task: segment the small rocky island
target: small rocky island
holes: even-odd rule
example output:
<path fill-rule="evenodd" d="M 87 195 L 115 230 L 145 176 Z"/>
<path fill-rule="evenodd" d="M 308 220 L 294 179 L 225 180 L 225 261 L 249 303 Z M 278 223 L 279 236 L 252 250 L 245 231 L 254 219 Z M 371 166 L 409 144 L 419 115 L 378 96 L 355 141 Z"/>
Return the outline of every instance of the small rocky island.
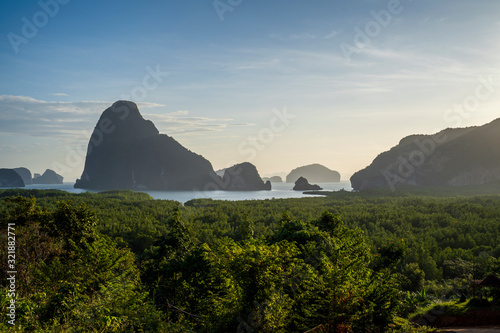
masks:
<path fill-rule="evenodd" d="M 322 188 L 318 185 L 314 185 L 309 183 L 309 182 L 306 178 L 302 177 L 299 177 L 295 183 L 295 185 L 293 188 L 293 190 L 300 191 L 311 191 L 322 190 Z"/>
<path fill-rule="evenodd" d="M 47 169 L 43 174 L 44 175 L 36 174 L 35 174 L 32 180 L 33 185 L 34 184 L 63 184 L 63 177 L 52 170 L 51 169 Z"/>
<path fill-rule="evenodd" d="M 235 165 L 225 170 L 224 175 L 222 179 L 222 184 L 221 189 L 228 191 L 252 191 L 271 190 L 272 186 L 270 181 L 268 180 L 264 183 L 257 170 L 255 166 L 249 162 L 245 162 L 240 164 Z"/>

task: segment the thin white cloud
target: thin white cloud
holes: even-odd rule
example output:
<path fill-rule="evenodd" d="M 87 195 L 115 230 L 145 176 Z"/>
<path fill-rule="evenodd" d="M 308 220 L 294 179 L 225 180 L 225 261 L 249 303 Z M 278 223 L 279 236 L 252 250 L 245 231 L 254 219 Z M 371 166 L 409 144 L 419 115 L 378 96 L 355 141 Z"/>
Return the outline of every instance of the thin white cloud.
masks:
<path fill-rule="evenodd" d="M 292 40 L 297 39 L 313 39 L 317 38 L 317 36 L 307 33 L 301 33 L 297 34 L 293 34 L 289 35 L 288 39 Z"/>
<path fill-rule="evenodd" d="M 255 126 L 258 124 L 252 123 L 232 123 L 234 124 L 230 124 L 230 126 Z"/>
<path fill-rule="evenodd" d="M 185 110 L 180 110 L 170 113 L 169 114 L 169 115 L 174 116 L 181 116 L 188 115 L 189 113 L 189 111 Z"/>
<path fill-rule="evenodd" d="M 54 96 L 61 96 L 65 97 L 69 96 L 68 94 L 64 93 L 53 93 L 49 95 Z"/>
<path fill-rule="evenodd" d="M 252 126 L 255 124 L 249 123 L 234 123 L 234 119 L 230 118 L 215 118 L 195 116 L 186 116 L 190 113 L 186 111 L 181 112 L 177 111 L 177 112 L 162 114 L 143 114 L 144 118 L 150 120 L 154 123 L 161 133 L 164 133 L 170 135 L 178 135 L 193 134 L 207 132 L 220 132 L 229 127 L 230 126 Z"/>
<path fill-rule="evenodd" d="M 277 39 L 282 41 L 293 40 L 301 40 L 314 39 L 318 38 L 317 36 L 309 33 L 298 33 L 285 35 L 274 33 L 273 33 L 269 35 L 269 38 L 273 39 Z"/>
<path fill-rule="evenodd" d="M 89 140 L 86 136 L 92 129 L 102 112 L 112 104 L 111 102 L 97 101 L 67 102 L 57 102 L 40 100 L 27 96 L 20 96 L 0 95 L 0 134 L 5 135 L 27 136 L 60 140 L 64 142 L 79 142 Z M 179 136 L 188 134 L 195 135 L 210 132 L 222 132 L 230 126 L 254 126 L 250 123 L 236 122 L 231 118 L 216 118 L 190 115 L 188 110 L 179 110 L 168 113 L 142 113 L 144 118 L 152 121 L 161 133 Z M 161 107 L 161 104 L 149 103 L 138 103 L 139 109 L 146 108 Z M 0 147 L 0 151 L 13 150 L 8 146 Z"/>
<path fill-rule="evenodd" d="M 470 60 L 436 54 L 429 54 L 428 51 L 408 50 L 397 50 L 389 47 L 383 48 L 371 46 L 364 49 L 357 59 L 348 65 L 352 68 L 365 68 L 363 75 L 372 75 L 375 71 L 379 77 L 396 76 L 403 81 L 417 79 L 428 80 L 429 84 L 435 83 L 436 78 L 439 76 L 439 80 L 454 81 L 465 81 L 476 80 L 479 72 L 488 73 L 488 65 L 483 65 L 478 57 L 477 64 L 471 67 Z M 377 68 L 387 68 L 385 73 L 378 73 Z"/>
<path fill-rule="evenodd" d="M 18 147 L 14 146 L 0 146 L 0 152 L 15 152 L 20 151 Z"/>
<path fill-rule="evenodd" d="M 144 102 L 135 102 L 137 105 L 139 109 L 148 108 L 154 108 L 161 107 L 165 107 L 165 105 L 163 104 L 154 103 Z"/>
<path fill-rule="evenodd" d="M 271 58 L 273 59 L 255 60 L 238 60 L 234 62 L 225 63 L 220 65 L 220 67 L 227 71 L 231 71 L 254 70 L 267 70 L 279 68 L 281 61 L 279 58 Z"/>
<path fill-rule="evenodd" d="M 274 33 L 270 34 L 269 37 L 271 39 L 275 39 L 284 40 L 284 37 L 282 35 Z"/>
<path fill-rule="evenodd" d="M 323 37 L 325 39 L 330 39 L 335 37 L 340 34 L 340 31 L 337 31 L 335 30 L 331 32 Z"/>
<path fill-rule="evenodd" d="M 81 135 L 81 130 L 93 127 L 97 121 L 101 113 L 110 106 L 114 102 L 104 101 L 95 101 L 61 102 L 40 100 L 27 96 L 0 95 L 0 133 L 5 134 L 21 135 L 28 136 L 73 139 Z M 162 104 L 150 103 L 137 103 L 139 108 L 150 108 L 163 106 Z"/>

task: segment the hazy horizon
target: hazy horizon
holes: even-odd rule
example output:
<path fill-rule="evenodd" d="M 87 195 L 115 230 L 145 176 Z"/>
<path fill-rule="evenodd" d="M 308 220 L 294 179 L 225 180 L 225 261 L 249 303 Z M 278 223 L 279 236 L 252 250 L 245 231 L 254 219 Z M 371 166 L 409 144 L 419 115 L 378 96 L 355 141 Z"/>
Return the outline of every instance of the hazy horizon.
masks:
<path fill-rule="evenodd" d="M 188 149 L 207 158 L 216 170 L 246 161 L 253 163 L 262 176 L 283 175 L 300 166 L 318 163 L 341 173 L 342 180 L 348 180 L 353 173 L 369 165 L 376 156 L 396 145 L 402 137 L 412 134 L 432 134 L 446 128 L 482 125 L 500 117 L 500 35 L 500 1 L 487 0 L 476 3 L 464 0 L 452 1 L 370 0 L 353 2 L 312 1 L 308 2 L 202 1 L 168 3 L 124 1 L 89 2 L 44 0 L 1 3 L 0 21 L 0 168 L 26 167 L 36 174 L 52 168 L 70 182 L 81 176 L 89 137 L 102 112 L 118 99 L 136 101 L 144 118 L 153 121 L 160 132 L 171 136 Z"/>

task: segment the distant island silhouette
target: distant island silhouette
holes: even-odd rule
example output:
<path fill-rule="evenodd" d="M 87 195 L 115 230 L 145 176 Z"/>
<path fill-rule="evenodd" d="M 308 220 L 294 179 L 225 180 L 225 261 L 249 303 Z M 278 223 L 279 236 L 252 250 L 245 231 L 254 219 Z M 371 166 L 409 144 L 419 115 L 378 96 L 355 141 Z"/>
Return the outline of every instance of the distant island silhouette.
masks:
<path fill-rule="evenodd" d="M 283 179 L 279 176 L 273 176 L 271 177 L 263 177 L 262 180 L 265 181 L 270 181 L 272 183 L 283 183 Z"/>
<path fill-rule="evenodd" d="M 286 183 L 294 183 L 301 177 L 305 178 L 311 182 L 318 183 L 336 182 L 340 182 L 341 177 L 339 173 L 324 166 L 320 164 L 313 164 L 299 167 L 291 171 L 286 177 Z"/>
<path fill-rule="evenodd" d="M 24 167 L 17 167 L 19 168 L 7 169 L 1 169 L 0 176 L 0 187 L 25 187 L 25 185 L 38 184 L 38 185 L 55 184 L 63 184 L 63 177 L 52 170 L 48 169 L 42 175 L 35 173 L 32 178 L 31 171 Z"/>
<path fill-rule="evenodd" d="M 59 176 L 55 171 L 48 169 L 41 175 L 37 174 L 35 174 L 32 180 L 33 185 L 34 184 L 63 184 L 63 178 L 60 174 Z"/>

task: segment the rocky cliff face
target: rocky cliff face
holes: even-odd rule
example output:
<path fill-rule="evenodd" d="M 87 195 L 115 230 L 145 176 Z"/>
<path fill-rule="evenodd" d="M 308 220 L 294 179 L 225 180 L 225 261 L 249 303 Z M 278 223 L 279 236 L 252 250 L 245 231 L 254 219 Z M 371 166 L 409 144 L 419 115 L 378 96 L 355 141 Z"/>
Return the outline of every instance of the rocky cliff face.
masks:
<path fill-rule="evenodd" d="M 301 177 L 305 178 L 312 182 L 318 183 L 335 182 L 340 182 L 341 175 L 336 171 L 329 169 L 322 165 L 318 164 L 309 165 L 300 167 L 293 170 L 287 175 L 286 180 L 287 183 L 293 183 L 297 181 Z"/>
<path fill-rule="evenodd" d="M 103 112 L 96 126 L 89 142 L 84 171 L 80 179 L 76 182 L 75 187 L 91 189 L 180 190 L 202 190 L 217 177 L 214 173 L 211 163 L 200 155 L 193 153 L 181 145 L 175 140 L 167 135 L 160 134 L 152 122 L 143 118 L 135 103 L 127 101 L 118 101 Z"/>
<path fill-rule="evenodd" d="M 25 187 L 25 185 L 22 178 L 17 172 L 12 169 L 0 169 L 0 187 Z"/>
<path fill-rule="evenodd" d="M 19 174 L 23 180 L 23 181 L 25 184 L 26 185 L 32 184 L 32 175 L 30 170 L 26 168 L 22 167 L 18 167 L 20 168 L 14 168 L 13 170 Z"/>
<path fill-rule="evenodd" d="M 42 174 L 44 175 L 35 174 L 35 178 L 32 179 L 33 184 L 63 184 L 63 177 L 52 170 L 48 169 Z"/>
<path fill-rule="evenodd" d="M 447 129 L 433 135 L 413 135 L 402 139 L 398 145 L 380 155 L 366 168 L 355 173 L 351 178 L 351 186 L 356 190 L 378 187 L 387 187 L 394 188 L 399 185 L 443 186 L 479 185 L 500 180 L 500 118 L 490 123 L 479 127 Z"/>
<path fill-rule="evenodd" d="M 221 185 L 221 189 L 229 191 L 250 191 L 271 190 L 271 184 L 269 180 L 265 183 L 264 183 L 259 174 L 255 166 L 250 163 L 246 162 L 244 163 L 238 164 L 225 170 Z"/>

